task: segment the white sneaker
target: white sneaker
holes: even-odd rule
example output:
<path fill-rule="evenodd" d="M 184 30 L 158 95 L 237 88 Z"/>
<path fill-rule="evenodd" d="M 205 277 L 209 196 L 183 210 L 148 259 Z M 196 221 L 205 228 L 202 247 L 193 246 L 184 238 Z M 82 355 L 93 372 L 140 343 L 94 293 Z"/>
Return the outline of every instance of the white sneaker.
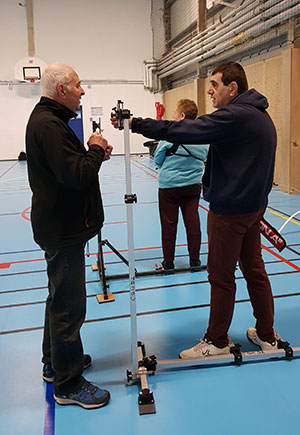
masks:
<path fill-rule="evenodd" d="M 198 344 L 191 348 L 184 350 L 180 352 L 179 357 L 182 359 L 199 359 L 207 357 L 209 357 L 217 355 L 228 354 L 230 353 L 230 347 L 229 345 L 224 347 L 225 348 L 219 348 L 213 345 L 212 342 L 207 339 L 205 335 L 204 336 Z M 232 343 L 231 339 L 229 343 Z"/>
<path fill-rule="evenodd" d="M 271 343 L 267 341 L 263 341 L 258 337 L 257 332 L 255 327 L 249 327 L 247 331 L 247 336 L 250 341 L 256 345 L 260 346 L 262 351 L 271 351 L 275 349 L 278 349 L 277 343 L 282 340 L 278 333 L 274 330 L 274 341 Z"/>

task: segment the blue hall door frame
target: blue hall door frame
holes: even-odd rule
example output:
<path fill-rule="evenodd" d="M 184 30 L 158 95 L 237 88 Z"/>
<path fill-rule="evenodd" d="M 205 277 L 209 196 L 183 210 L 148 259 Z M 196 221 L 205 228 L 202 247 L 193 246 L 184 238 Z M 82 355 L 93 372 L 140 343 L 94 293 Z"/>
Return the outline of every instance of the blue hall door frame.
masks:
<path fill-rule="evenodd" d="M 80 106 L 79 110 L 76 111 L 77 115 L 79 115 L 75 118 L 73 118 L 69 121 L 69 125 L 82 143 L 84 143 L 83 140 L 83 123 L 82 110 L 82 106 Z"/>

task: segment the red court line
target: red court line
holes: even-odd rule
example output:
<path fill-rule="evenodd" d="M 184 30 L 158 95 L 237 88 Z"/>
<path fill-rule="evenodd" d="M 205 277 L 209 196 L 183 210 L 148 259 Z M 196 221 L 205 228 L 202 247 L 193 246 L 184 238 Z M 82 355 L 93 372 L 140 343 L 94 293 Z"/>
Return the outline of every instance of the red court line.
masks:
<path fill-rule="evenodd" d="M 134 251 L 138 251 L 149 250 L 160 249 L 163 247 L 161 246 L 156 246 L 152 247 L 147 247 L 139 248 L 135 248 Z M 186 244 L 179 244 L 175 246 L 178 247 L 185 247 L 188 245 Z M 113 251 L 106 251 L 102 253 L 105 254 L 113 253 Z M 120 250 L 117 252 L 128 252 L 128 249 L 123 249 L 125 250 Z M 207 244 L 209 242 L 202 242 L 201 245 Z M 96 253 L 95 255 L 97 255 Z"/>
<path fill-rule="evenodd" d="M 16 264 L 27 263 L 41 261 L 46 261 L 44 260 L 46 259 L 42 258 L 41 259 L 23 260 L 16 261 L 4 263 L 0 263 L 0 269 L 2 269 L 9 268 L 11 265 Z M 155 246 L 153 247 L 135 248 L 134 251 L 152 250 L 156 249 L 160 249 L 163 247 L 159 246 Z M 176 247 L 183 247 L 188 245 L 186 244 L 178 244 L 180 245 L 176 245 Z M 85 254 L 86 256 L 97 255 L 99 255 L 96 253 L 88 253 L 90 254 Z M 112 251 L 106 251 L 102 253 L 105 254 L 109 254 L 114 252 Z M 123 250 L 119 250 L 118 252 L 128 252 L 128 248 Z M 202 244 L 207 244 L 207 242 L 202 242 Z"/>
<path fill-rule="evenodd" d="M 12 264 L 16 264 L 27 263 L 41 261 L 45 261 L 44 257 L 43 259 L 39 259 L 25 260 L 16 261 L 7 263 L 0 263 L 0 269 L 9 268 Z"/>
<path fill-rule="evenodd" d="M 134 162 L 131 161 L 132 165 L 136 167 L 148 175 L 149 175 L 154 178 L 157 179 L 157 176 L 154 175 L 148 172 L 134 163 Z"/>
<path fill-rule="evenodd" d="M 199 204 L 198 205 L 198 206 L 207 212 L 210 211 L 208 209 L 203 206 Z"/>
<path fill-rule="evenodd" d="M 105 223 L 105 221 L 103 225 L 107 225 L 122 224 L 127 223 L 127 221 L 121 221 L 117 222 L 113 222 Z"/>
<path fill-rule="evenodd" d="M 11 264 L 12 263 L 0 263 L 0 269 L 9 268 Z"/>
<path fill-rule="evenodd" d="M 30 218 L 27 217 L 26 214 L 31 208 L 31 206 L 28 207 L 24 210 L 23 211 L 21 214 L 21 215 L 25 220 L 30 221 L 31 221 Z M 127 221 L 122 221 L 118 222 L 114 222 L 104 223 L 104 225 L 109 225 L 120 224 L 127 223 Z"/>
<path fill-rule="evenodd" d="M 31 209 L 31 206 L 28 207 L 24 210 L 23 211 L 21 214 L 21 215 L 25 220 L 30 221 L 31 221 L 30 218 L 27 217 L 26 214 L 28 211 L 29 210 Z"/>
<path fill-rule="evenodd" d="M 267 251 L 268 252 L 272 254 L 279 259 L 299 272 L 300 272 L 300 268 L 288 260 L 285 259 L 285 258 L 273 251 L 262 244 L 261 243 L 261 247 Z"/>

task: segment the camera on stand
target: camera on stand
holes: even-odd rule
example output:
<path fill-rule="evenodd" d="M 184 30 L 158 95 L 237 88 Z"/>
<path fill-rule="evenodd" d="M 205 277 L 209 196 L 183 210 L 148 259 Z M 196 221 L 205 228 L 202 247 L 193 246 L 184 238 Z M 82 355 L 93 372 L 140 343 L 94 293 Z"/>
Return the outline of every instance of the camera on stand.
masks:
<path fill-rule="evenodd" d="M 123 121 L 123 119 L 130 119 L 131 115 L 130 110 L 126 109 L 123 108 L 123 102 L 120 100 L 117 101 L 117 106 L 112 109 L 111 116 L 112 117 L 116 118 L 116 119 L 118 122 L 118 129 L 121 130 L 124 128 Z"/>

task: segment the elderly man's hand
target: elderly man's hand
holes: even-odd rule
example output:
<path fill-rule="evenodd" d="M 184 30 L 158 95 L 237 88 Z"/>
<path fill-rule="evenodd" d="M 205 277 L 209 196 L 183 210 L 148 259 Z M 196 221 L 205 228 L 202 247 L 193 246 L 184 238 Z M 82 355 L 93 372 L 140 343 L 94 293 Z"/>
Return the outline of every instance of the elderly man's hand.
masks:
<path fill-rule="evenodd" d="M 97 145 L 101 147 L 106 151 L 108 144 L 107 140 L 101 135 L 97 132 L 94 132 L 90 137 L 88 140 L 87 144 L 90 148 L 91 145 Z"/>
<path fill-rule="evenodd" d="M 104 158 L 103 160 L 105 161 L 110 159 L 112 152 L 113 148 L 112 146 L 108 144 L 106 149 L 105 151 Z"/>

